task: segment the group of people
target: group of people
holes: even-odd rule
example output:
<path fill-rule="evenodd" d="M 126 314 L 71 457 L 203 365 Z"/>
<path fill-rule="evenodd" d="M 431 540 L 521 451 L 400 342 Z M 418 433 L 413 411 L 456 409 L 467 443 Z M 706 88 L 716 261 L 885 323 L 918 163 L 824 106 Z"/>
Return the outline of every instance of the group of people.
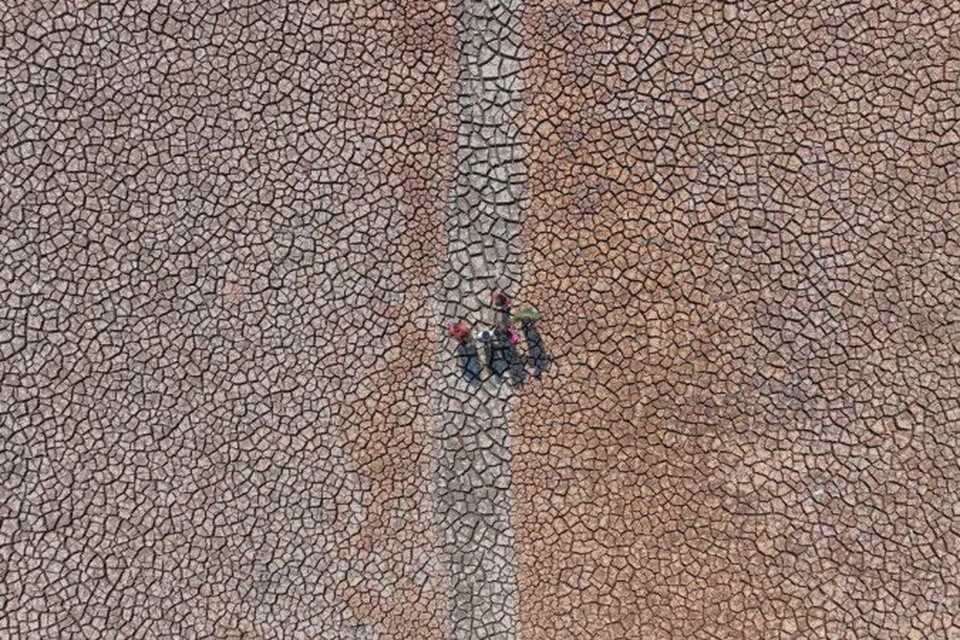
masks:
<path fill-rule="evenodd" d="M 539 312 L 532 307 L 523 307 L 515 314 L 511 315 L 511 300 L 504 293 L 493 293 L 492 304 L 499 318 L 493 329 L 480 329 L 475 338 L 470 327 L 463 321 L 448 327 L 448 334 L 458 341 L 457 354 L 463 376 L 472 384 L 481 384 L 483 377 L 484 363 L 492 376 L 500 380 L 507 378 L 513 386 L 522 386 L 528 378 L 528 366 L 537 378 L 548 368 L 550 361 L 543 344 L 542 338 L 535 324 L 540 318 Z M 526 354 L 521 355 L 520 350 L 521 335 L 513 325 L 514 319 L 519 323 L 527 344 Z M 477 346 L 478 342 L 483 351 L 483 363 Z"/>

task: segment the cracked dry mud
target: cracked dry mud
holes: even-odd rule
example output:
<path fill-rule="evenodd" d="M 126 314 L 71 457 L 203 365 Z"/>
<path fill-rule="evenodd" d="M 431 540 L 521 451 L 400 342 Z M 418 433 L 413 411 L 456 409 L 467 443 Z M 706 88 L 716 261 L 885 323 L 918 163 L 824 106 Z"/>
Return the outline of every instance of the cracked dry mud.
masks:
<path fill-rule="evenodd" d="M 0 10 L 0 638 L 591 639 L 960 638 L 960 379 L 960 162 L 960 5 L 943 1 L 636 2 L 535 0 L 7 2 Z M 458 377 L 455 350 L 442 328 L 456 319 L 492 324 L 488 295 L 495 287 L 544 313 L 538 328 L 557 365 L 519 390 L 488 380 L 477 390 Z"/>

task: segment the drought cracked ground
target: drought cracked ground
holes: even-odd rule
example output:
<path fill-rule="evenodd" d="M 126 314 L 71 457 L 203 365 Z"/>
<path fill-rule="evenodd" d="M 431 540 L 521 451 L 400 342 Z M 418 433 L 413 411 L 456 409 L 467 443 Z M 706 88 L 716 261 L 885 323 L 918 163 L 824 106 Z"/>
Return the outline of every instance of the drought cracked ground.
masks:
<path fill-rule="evenodd" d="M 590 639 L 960 638 L 960 310 L 960 39 L 960 6 L 946 1 L 648 2 L 531 0 L 0 2 L 0 638 Z M 540 328 L 558 366 L 518 391 L 490 382 L 472 390 L 460 377 L 442 326 L 457 318 L 489 323 L 488 295 L 496 287 L 544 312 Z"/>

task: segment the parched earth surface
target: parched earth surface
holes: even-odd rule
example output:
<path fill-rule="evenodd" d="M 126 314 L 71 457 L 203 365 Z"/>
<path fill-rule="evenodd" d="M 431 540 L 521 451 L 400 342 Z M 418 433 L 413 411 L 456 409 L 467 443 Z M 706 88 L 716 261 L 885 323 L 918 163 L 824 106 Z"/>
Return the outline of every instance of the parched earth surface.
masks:
<path fill-rule="evenodd" d="M 114 3 L 0 0 L 0 638 L 439 639 L 960 639 L 960 5 L 946 1 L 680 2 L 536 0 L 152 1 Z M 489 378 L 473 386 L 461 377 L 445 326 L 456 320 L 490 326 L 495 288 L 537 308 L 552 367 L 519 389 Z"/>

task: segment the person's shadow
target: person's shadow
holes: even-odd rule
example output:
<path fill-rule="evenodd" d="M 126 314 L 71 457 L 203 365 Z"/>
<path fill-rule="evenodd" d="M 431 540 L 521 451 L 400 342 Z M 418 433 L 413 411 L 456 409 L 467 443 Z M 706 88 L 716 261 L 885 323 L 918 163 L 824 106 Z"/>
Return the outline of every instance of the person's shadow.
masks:
<path fill-rule="evenodd" d="M 532 370 L 535 377 L 540 378 L 543 373 L 552 367 L 553 360 L 547 351 L 540 333 L 533 321 L 521 321 L 522 329 L 528 345 L 526 359 L 526 363 Z"/>
<path fill-rule="evenodd" d="M 477 349 L 474 344 L 465 344 L 461 343 L 457 348 L 457 354 L 460 364 L 462 375 L 469 385 L 474 386 L 480 386 L 481 382 L 482 365 L 480 361 Z"/>

